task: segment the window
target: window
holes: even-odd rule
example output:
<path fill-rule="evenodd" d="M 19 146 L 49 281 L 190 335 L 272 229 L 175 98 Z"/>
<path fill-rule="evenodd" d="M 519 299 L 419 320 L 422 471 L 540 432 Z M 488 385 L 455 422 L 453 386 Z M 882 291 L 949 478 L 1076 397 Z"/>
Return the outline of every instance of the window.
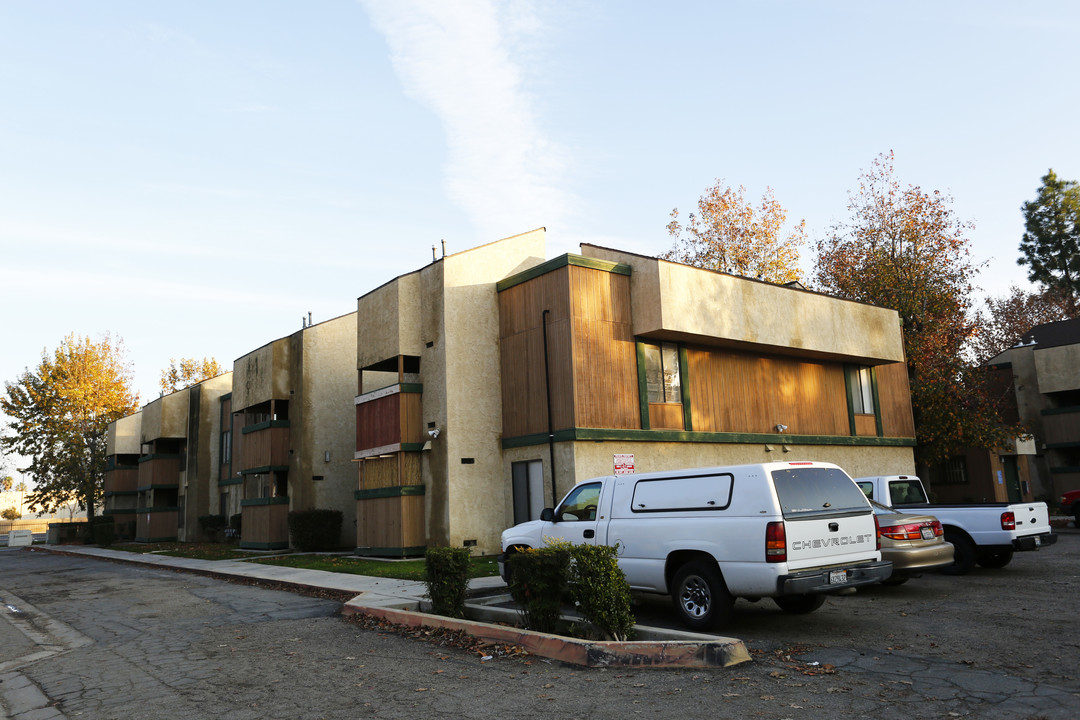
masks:
<path fill-rule="evenodd" d="M 221 464 L 226 465 L 231 464 L 231 456 L 232 446 L 231 437 L 232 435 L 231 430 L 227 430 L 221 433 Z"/>
<path fill-rule="evenodd" d="M 871 368 L 866 366 L 849 367 L 848 373 L 850 390 L 852 401 L 854 414 L 874 414 L 874 409 Z"/>
<path fill-rule="evenodd" d="M 601 483 L 587 483 L 576 487 L 564 500 L 557 513 L 559 522 L 574 521 L 595 521 L 601 489 Z"/>
<path fill-rule="evenodd" d="M 679 356 L 677 344 L 669 343 L 662 343 L 658 345 L 643 344 L 645 358 L 648 399 L 649 403 L 681 403 L 681 381 L 679 369 Z"/>
<path fill-rule="evenodd" d="M 511 463 L 512 481 L 514 524 L 538 519 L 544 507 L 543 466 L 542 461 L 538 460 Z"/>

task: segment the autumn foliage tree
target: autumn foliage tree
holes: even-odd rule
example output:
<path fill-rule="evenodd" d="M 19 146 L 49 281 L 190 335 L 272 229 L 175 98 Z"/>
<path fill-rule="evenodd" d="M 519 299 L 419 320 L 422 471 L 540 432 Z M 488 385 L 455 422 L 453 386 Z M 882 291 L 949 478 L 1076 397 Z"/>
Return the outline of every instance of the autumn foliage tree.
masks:
<path fill-rule="evenodd" d="M 1028 291 L 1014 285 L 1005 296 L 987 298 L 985 309 L 975 313 L 977 332 L 971 343 L 971 349 L 976 362 L 982 365 L 1013 345 L 1032 328 L 1042 324 L 1069 319 L 1071 315 L 1067 295 L 1054 290 Z"/>
<path fill-rule="evenodd" d="M 799 278 L 798 267 L 800 249 L 806 240 L 805 221 L 801 221 L 785 234 L 786 210 L 776 201 L 771 188 L 767 188 L 759 205 L 755 206 L 745 199 L 746 190 L 741 185 L 736 191 L 719 180 L 698 200 L 698 212 L 689 214 L 685 223 L 680 222 L 678 209 L 673 209 L 667 229 L 675 241 L 674 247 L 660 257 L 667 260 L 779 283 L 794 281 Z"/>
<path fill-rule="evenodd" d="M 110 422 L 134 412 L 138 405 L 138 396 L 131 391 L 131 370 L 124 361 L 122 342 L 115 342 L 107 335 L 96 343 L 85 337 L 69 335 L 53 353 L 43 351 L 40 363 L 33 371 L 27 370 L 14 382 L 5 382 L 5 393 L 0 398 L 0 407 L 9 419 L 0 443 L 7 453 L 29 459 L 29 466 L 18 469 L 34 480 L 35 488 L 27 497 L 29 510 L 53 512 L 74 500 L 92 519 L 101 497 L 105 460 L 106 429 Z"/>
<path fill-rule="evenodd" d="M 163 393 L 169 394 L 222 374 L 225 372 L 216 359 L 212 358 L 204 358 L 200 360 L 192 358 L 182 358 L 178 361 L 171 357 L 169 367 L 162 371 L 160 386 Z"/>
<path fill-rule="evenodd" d="M 980 369 L 965 359 L 964 348 L 976 329 L 969 315 L 976 266 L 969 260 L 968 224 L 957 219 L 950 206 L 951 200 L 937 191 L 927 192 L 916 186 L 902 187 L 894 173 L 894 158 L 892 153 L 880 155 L 860 178 L 859 189 L 849 195 L 850 219 L 832 228 L 826 236 L 815 243 L 816 259 L 814 277 L 821 289 L 839 296 L 897 310 L 900 316 L 907 360 L 917 438 L 917 461 L 924 466 L 937 465 L 964 447 L 995 448 L 1014 433 L 1003 427 L 993 398 L 987 394 Z"/>

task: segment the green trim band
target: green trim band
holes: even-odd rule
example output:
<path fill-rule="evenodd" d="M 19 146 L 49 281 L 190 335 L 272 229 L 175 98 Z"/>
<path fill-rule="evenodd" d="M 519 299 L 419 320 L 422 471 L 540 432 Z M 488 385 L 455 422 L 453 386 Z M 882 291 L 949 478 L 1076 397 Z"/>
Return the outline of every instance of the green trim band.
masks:
<path fill-rule="evenodd" d="M 291 428 L 290 421 L 286 419 L 287 420 L 270 420 L 243 427 L 241 430 L 242 434 L 247 434 L 271 428 Z"/>
<path fill-rule="evenodd" d="M 263 542 L 245 541 L 241 540 L 239 544 L 239 549 L 268 550 L 288 549 L 289 545 L 288 541 Z"/>
<path fill-rule="evenodd" d="M 683 415 L 684 429 L 687 431 L 693 431 L 691 400 L 688 366 L 688 352 L 685 344 L 679 342 L 678 349 L 681 400 L 683 407 Z"/>
<path fill-rule="evenodd" d="M 651 427 L 648 396 L 647 373 L 645 353 L 645 343 L 639 340 L 635 341 L 636 349 L 637 373 L 639 400 L 640 425 L 643 430 L 649 430 Z"/>
<path fill-rule="evenodd" d="M 250 468 L 238 471 L 243 475 L 264 474 L 268 474 L 272 472 L 287 472 L 289 468 L 286 466 L 262 466 L 258 467 Z"/>
<path fill-rule="evenodd" d="M 913 447 L 917 444 L 915 438 L 893 437 L 802 435 L 784 435 L 773 433 L 741 433 L 622 429 L 572 428 L 554 432 L 556 442 L 579 441 L 666 442 L 749 444 L 770 444 L 781 443 L 792 445 L 866 446 Z M 529 435 L 502 439 L 502 449 L 509 449 L 543 444 L 548 442 L 548 436 L 545 432 Z"/>
<path fill-rule="evenodd" d="M 354 498 L 359 501 L 370 499 L 409 496 L 422 496 L 426 494 L 426 487 L 423 485 L 405 485 L 403 486 L 392 486 L 381 488 L 377 488 L 366 490 L 358 490 L 354 491 Z"/>
<path fill-rule="evenodd" d="M 1072 442 L 1049 443 L 1045 444 L 1045 448 L 1050 449 L 1064 449 L 1075 448 L 1080 447 L 1080 441 L 1070 441 Z"/>
<path fill-rule="evenodd" d="M 162 490 L 179 490 L 179 484 L 177 483 L 169 484 L 157 483 L 153 483 L 146 486 L 141 486 L 137 488 L 136 493 L 140 493 L 155 489 Z"/>
<path fill-rule="evenodd" d="M 883 437 L 883 422 L 881 412 L 881 407 L 879 395 L 877 367 L 870 367 L 871 378 L 872 400 L 874 408 L 876 435 L 879 437 Z"/>
<path fill-rule="evenodd" d="M 1039 412 L 1043 416 L 1063 414 L 1073 414 L 1080 413 L 1080 406 L 1065 406 L 1067 407 L 1050 408 L 1044 409 Z"/>
<path fill-rule="evenodd" d="M 276 497 L 262 498 L 242 499 L 240 502 L 241 507 L 280 505 L 289 505 L 289 496 L 274 496 Z"/>
<path fill-rule="evenodd" d="M 632 271 L 631 266 L 568 253 L 530 268 L 522 272 L 504 279 L 496 283 L 496 291 L 500 292 L 564 267 L 574 266 L 603 271 L 615 274 L 630 276 Z"/>
<path fill-rule="evenodd" d="M 103 510 L 103 515 L 107 516 L 126 515 L 134 515 L 138 514 L 139 510 L 135 508 L 119 508 L 115 509 L 107 509 Z"/>
<path fill-rule="evenodd" d="M 140 464 L 156 460 L 163 460 L 174 459 L 179 460 L 181 456 L 180 454 L 175 454 L 155 453 L 142 456 L 136 461 Z"/>
<path fill-rule="evenodd" d="M 358 556 L 385 557 L 407 557 L 424 555 L 426 552 L 426 546 L 413 546 L 409 547 L 356 547 L 353 553 Z"/>
<path fill-rule="evenodd" d="M 223 480 L 219 480 L 217 484 L 220 486 L 238 485 L 243 483 L 243 479 L 241 478 L 230 477 L 230 478 Z"/>
<path fill-rule="evenodd" d="M 159 507 L 145 507 L 137 508 L 133 511 L 137 514 L 140 513 L 152 513 L 175 512 L 179 512 L 179 506 L 163 506 Z"/>

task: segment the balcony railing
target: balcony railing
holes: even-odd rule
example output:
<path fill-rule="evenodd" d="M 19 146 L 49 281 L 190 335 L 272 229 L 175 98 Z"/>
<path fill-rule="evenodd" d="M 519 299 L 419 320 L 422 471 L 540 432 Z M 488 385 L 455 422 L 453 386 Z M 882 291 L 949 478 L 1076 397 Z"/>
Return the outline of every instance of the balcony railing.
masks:
<path fill-rule="evenodd" d="M 275 420 L 244 427 L 242 433 L 242 449 L 240 455 L 240 464 L 234 468 L 239 471 L 262 468 L 289 466 L 290 429 L 288 420 Z"/>

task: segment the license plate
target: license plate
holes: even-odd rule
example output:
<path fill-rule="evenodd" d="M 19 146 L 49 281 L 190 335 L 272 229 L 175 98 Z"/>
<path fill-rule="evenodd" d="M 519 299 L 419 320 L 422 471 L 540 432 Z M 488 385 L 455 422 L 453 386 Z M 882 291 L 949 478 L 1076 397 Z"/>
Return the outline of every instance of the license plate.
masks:
<path fill-rule="evenodd" d="M 847 581 L 847 570 L 831 570 L 829 577 L 829 584 L 845 584 Z"/>
<path fill-rule="evenodd" d="M 935 538 L 934 533 L 932 528 L 925 527 L 921 529 L 921 535 L 924 540 L 931 540 Z"/>

